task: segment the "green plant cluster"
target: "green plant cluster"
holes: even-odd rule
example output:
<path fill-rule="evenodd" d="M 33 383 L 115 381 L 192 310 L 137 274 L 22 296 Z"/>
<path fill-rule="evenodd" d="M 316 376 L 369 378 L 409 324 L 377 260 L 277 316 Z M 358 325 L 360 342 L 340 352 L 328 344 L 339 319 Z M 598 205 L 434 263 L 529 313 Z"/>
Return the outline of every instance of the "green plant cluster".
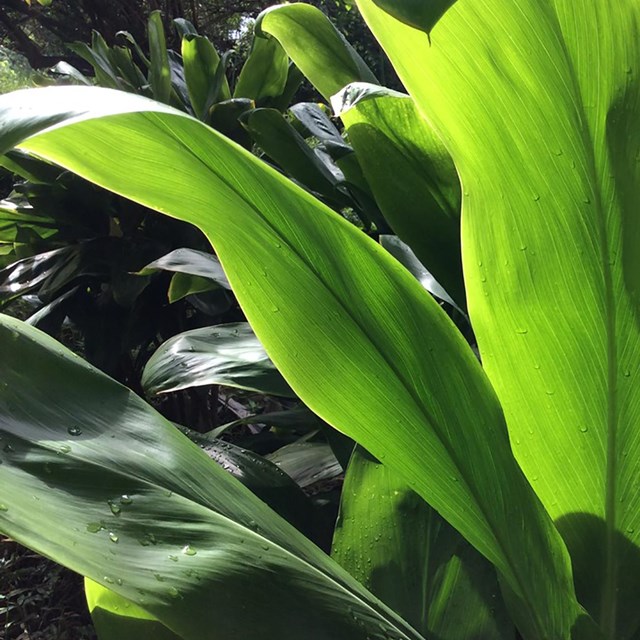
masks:
<path fill-rule="evenodd" d="M 186 92 L 180 92 L 179 74 L 157 36 L 147 64 L 132 66 L 132 54 L 103 49 L 104 73 L 117 66 L 113 87 L 58 87 L 0 97 L 1 147 L 51 164 L 170 218 L 196 226 L 216 250 L 197 257 L 199 271 L 229 286 L 248 322 L 199 329 L 167 341 L 152 357 L 142 378 L 147 389 L 159 392 L 186 384 L 220 384 L 296 397 L 320 419 L 327 441 L 297 440 L 294 459 L 284 447 L 267 457 L 220 439 L 216 430 L 189 438 L 136 394 L 29 324 L 0 315 L 0 531 L 82 574 L 96 629 L 102 638 L 381 640 L 471 639 L 632 640 L 640 637 L 640 440 L 637 195 L 640 182 L 639 6 L 635 0 L 584 0 L 580 13 L 572 0 L 433 0 L 356 0 L 360 11 L 392 62 L 408 94 L 386 89 L 324 14 L 304 3 L 277 5 L 258 16 L 252 52 L 279 52 L 255 60 L 254 87 L 273 86 L 271 71 L 281 68 L 279 91 L 299 72 L 309 79 L 345 127 L 341 133 L 322 109 L 249 105 L 230 121 L 251 137 L 231 139 L 213 120 L 216 105 L 238 99 L 246 67 L 227 96 L 223 63 L 197 35 L 185 31 L 181 60 Z M 347 468 L 329 554 L 319 535 L 322 506 L 303 491 L 324 469 Z M 163 269 L 185 259 L 176 254 L 161 256 Z M 356 226 L 343 215 L 353 209 L 361 220 Z"/>

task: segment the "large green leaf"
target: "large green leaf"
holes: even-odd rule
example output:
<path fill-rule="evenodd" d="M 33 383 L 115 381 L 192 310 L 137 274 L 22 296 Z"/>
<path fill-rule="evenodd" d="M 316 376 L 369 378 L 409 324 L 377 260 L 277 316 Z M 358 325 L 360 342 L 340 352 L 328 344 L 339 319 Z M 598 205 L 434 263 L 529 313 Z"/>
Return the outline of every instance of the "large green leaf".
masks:
<path fill-rule="evenodd" d="M 420 107 L 441 134 L 458 167 L 465 193 L 463 208 L 463 260 L 470 312 L 486 371 L 503 404 L 516 456 L 567 542 L 572 558 L 579 598 L 600 622 L 608 638 L 626 639 L 639 632 L 640 545 L 640 417 L 638 291 L 640 222 L 637 215 L 637 196 L 640 191 L 640 73 L 640 4 L 634 0 L 583 0 L 526 0 L 511 4 L 496 0 L 459 0 L 433 30 L 431 47 L 425 34 L 390 19 L 369 0 L 358 5 Z"/>
<path fill-rule="evenodd" d="M 443 640 L 499 640 L 514 639 L 515 631 L 506 614 L 493 567 L 472 548 L 432 509 L 400 479 L 358 446 L 350 459 L 341 499 L 340 513 L 334 536 L 332 556 L 355 577 L 427 637 Z"/>
<path fill-rule="evenodd" d="M 3 361 L 0 370 L 0 531 L 75 570 L 144 609 L 184 640 L 214 640 L 230 638 L 298 639 L 302 633 L 313 640 L 394 637 L 417 640 L 421 637 L 334 563 L 138 397 L 32 327 L 6 316 L 0 316 L 0 341 Z"/>
<path fill-rule="evenodd" d="M 67 119 L 71 124 L 49 128 L 46 133 L 23 142 L 22 146 L 144 204 L 197 225 L 210 237 L 232 286 L 252 326 L 274 363 L 304 402 L 328 422 L 356 440 L 395 470 L 497 567 L 510 596 L 511 606 L 523 634 L 531 638 L 567 638 L 580 612 L 575 602 L 569 558 L 558 534 L 514 460 L 500 406 L 476 358 L 442 310 L 417 281 L 382 248 L 341 217 L 263 163 L 191 117 L 132 95 L 94 88 L 62 87 L 14 93 L 0 99 L 0 115 L 6 140 L 14 144 L 26 134 Z M 97 119 L 86 116 L 96 101 L 96 117 L 110 106 L 114 115 Z M 115 144 L 126 150 L 117 163 L 109 162 Z"/>

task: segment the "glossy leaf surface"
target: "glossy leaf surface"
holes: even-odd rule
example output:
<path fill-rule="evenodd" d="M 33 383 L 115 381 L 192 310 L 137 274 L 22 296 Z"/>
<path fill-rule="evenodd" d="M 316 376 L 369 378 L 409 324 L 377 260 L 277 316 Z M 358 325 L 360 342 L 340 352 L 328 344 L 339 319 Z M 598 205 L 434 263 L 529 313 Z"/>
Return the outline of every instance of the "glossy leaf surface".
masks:
<path fill-rule="evenodd" d="M 421 638 L 306 539 L 127 388 L 121 386 L 42 333 L 17 320 L 0 315 L 0 341 L 4 361 L 0 373 L 0 531 L 88 577 L 144 609 L 185 640 L 199 640 L 249 636 L 260 639 L 299 638 L 300 624 L 309 625 L 311 639 L 393 637 L 416 640 Z M 293 598 L 300 606 L 289 606 Z"/>
<path fill-rule="evenodd" d="M 248 324 L 244 323 L 232 323 L 188 331 L 170 338 L 157 349 L 145 367 L 141 383 L 146 392 L 153 395 L 194 387 L 216 384 L 278 395 L 293 396 L 293 392 L 276 369 Z"/>

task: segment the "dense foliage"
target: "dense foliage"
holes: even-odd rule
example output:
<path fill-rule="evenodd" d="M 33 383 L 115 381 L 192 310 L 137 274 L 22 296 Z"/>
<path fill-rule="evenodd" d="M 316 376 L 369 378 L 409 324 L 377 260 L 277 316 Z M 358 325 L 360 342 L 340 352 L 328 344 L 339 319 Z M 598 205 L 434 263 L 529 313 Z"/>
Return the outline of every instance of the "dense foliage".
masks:
<path fill-rule="evenodd" d="M 358 443 L 347 462 L 351 441 L 328 439 L 347 471 L 330 557 L 317 546 L 318 506 L 300 491 L 306 461 L 284 474 L 277 464 L 216 439 L 216 431 L 189 440 L 139 397 L 28 324 L 0 315 L 3 367 L 0 371 L 0 530 L 87 576 L 87 597 L 101 634 L 110 639 L 143 633 L 165 638 L 350 639 L 493 638 L 634 640 L 640 632 L 638 411 L 637 224 L 634 199 L 640 182 L 640 79 L 632 62 L 640 59 L 640 7 L 633 1 L 588 0 L 589 21 L 568 0 L 397 2 L 357 0 L 362 13 L 389 55 L 411 96 L 384 89 L 364 62 L 316 8 L 298 3 L 271 8 L 258 18 L 254 48 L 278 45 L 339 113 L 346 130 L 341 136 L 319 117 L 300 119 L 303 140 L 279 133 L 294 125 L 296 114 L 258 108 L 239 120 L 279 167 L 275 168 L 209 126 L 210 110 L 175 108 L 172 74 L 148 68 L 155 103 L 130 91 L 88 87 L 63 87 L 12 94 L 0 99 L 3 150 L 18 148 L 172 218 L 192 224 L 212 243 L 227 281 L 251 325 L 213 329 L 214 346 L 198 347 L 212 335 L 192 332 L 154 355 L 144 378 L 150 389 L 176 388 L 184 377 L 269 390 L 297 396 L 329 425 Z M 380 214 L 355 226 L 329 195 L 354 195 L 345 185 L 358 185 Z M 317 159 L 328 158 L 342 173 L 339 181 L 319 181 Z M 219 360 L 231 343 L 248 356 L 240 369 Z M 185 73 L 187 93 L 195 96 L 203 75 Z M 480 358 L 471 346 L 468 319 L 477 338 Z M 324 146 L 320 155 L 308 151 L 319 140 Z M 382 223 L 398 235 L 378 234 Z"/>

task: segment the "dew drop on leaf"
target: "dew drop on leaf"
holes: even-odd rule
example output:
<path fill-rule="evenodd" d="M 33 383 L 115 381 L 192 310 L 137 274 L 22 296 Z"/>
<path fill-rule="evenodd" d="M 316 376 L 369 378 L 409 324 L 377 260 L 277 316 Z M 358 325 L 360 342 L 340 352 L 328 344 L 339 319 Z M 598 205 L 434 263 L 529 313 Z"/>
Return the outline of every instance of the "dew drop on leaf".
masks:
<path fill-rule="evenodd" d="M 67 429 L 67 432 L 72 436 L 76 437 L 82 435 L 82 431 L 79 427 L 72 426 Z"/>
<path fill-rule="evenodd" d="M 193 556 L 197 554 L 197 551 L 191 546 L 187 544 L 182 549 L 182 553 L 185 555 L 189 556 Z"/>
<path fill-rule="evenodd" d="M 132 498 L 128 495 L 124 494 L 120 497 L 120 503 L 123 505 L 129 505 L 133 503 L 133 502 Z"/>
<path fill-rule="evenodd" d="M 120 515 L 121 511 L 121 507 L 111 500 L 108 500 L 108 504 L 111 511 L 115 516 Z"/>
<path fill-rule="evenodd" d="M 118 535 L 113 532 L 109 532 L 109 539 L 114 543 L 118 543 L 119 539 Z"/>
<path fill-rule="evenodd" d="M 581 427 L 580 425 L 580 430 L 583 434 L 584 433 L 588 432 L 588 427 L 586 425 L 582 425 Z"/>
<path fill-rule="evenodd" d="M 0 503 L 0 512 L 7 512 L 8 510 L 8 506 L 2 503 Z"/>

